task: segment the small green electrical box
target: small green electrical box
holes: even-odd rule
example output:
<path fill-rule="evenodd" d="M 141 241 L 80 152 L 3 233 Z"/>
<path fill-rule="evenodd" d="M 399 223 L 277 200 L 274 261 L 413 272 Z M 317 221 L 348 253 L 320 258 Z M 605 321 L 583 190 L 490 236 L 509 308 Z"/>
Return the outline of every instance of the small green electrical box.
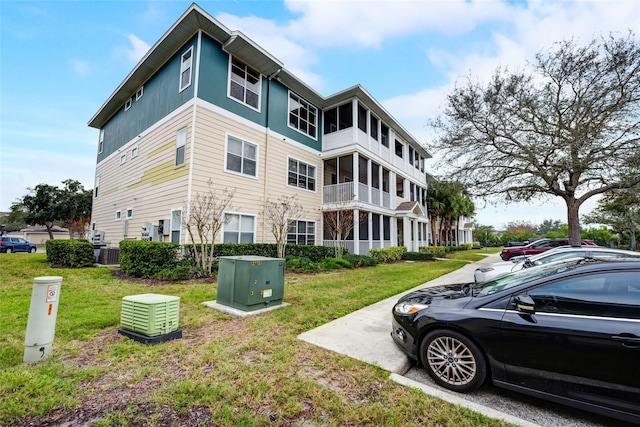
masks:
<path fill-rule="evenodd" d="M 175 296 L 171 296 L 149 293 L 151 294 L 145 294 L 126 296 L 122 298 L 121 318 L 121 328 L 129 331 L 136 332 L 151 337 L 167 334 L 178 329 L 179 317 L 179 310 L 180 298 Z"/>
<path fill-rule="evenodd" d="M 227 256 L 219 258 L 218 275 L 218 286 L 216 303 L 245 311 L 253 311 L 282 304 L 284 289 L 284 278 L 285 260 L 281 258 L 275 258 L 256 256 Z"/>

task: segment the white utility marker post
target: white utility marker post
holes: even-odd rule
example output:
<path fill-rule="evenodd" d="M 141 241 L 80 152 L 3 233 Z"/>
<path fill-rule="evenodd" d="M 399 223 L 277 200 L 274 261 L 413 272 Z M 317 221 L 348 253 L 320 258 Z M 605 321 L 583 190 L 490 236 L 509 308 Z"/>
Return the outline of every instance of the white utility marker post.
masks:
<path fill-rule="evenodd" d="M 39 362 L 49 358 L 52 352 L 52 345 L 55 333 L 55 329 L 62 279 L 64 278 L 57 276 L 43 276 L 34 278 L 33 288 L 26 333 L 25 343 L 24 362 L 29 363 Z"/>

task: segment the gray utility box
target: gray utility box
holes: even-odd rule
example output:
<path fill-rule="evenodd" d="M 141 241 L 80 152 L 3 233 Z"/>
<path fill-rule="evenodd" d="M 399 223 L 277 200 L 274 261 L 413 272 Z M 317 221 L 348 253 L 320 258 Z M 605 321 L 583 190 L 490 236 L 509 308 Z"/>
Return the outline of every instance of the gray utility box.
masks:
<path fill-rule="evenodd" d="M 217 303 L 245 311 L 252 311 L 282 304 L 284 289 L 284 278 L 285 260 L 281 258 L 273 258 L 257 256 L 227 256 L 219 258 L 218 277 Z"/>

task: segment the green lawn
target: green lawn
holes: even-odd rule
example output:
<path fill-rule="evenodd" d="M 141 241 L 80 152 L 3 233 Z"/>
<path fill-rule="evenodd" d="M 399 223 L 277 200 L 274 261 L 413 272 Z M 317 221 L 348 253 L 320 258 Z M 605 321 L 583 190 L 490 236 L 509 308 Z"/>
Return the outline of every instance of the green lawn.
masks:
<path fill-rule="evenodd" d="M 500 247 L 492 247 L 488 248 L 476 249 L 465 251 L 459 251 L 447 254 L 447 258 L 452 259 L 469 261 L 473 262 L 483 260 L 487 255 L 492 254 L 498 253 L 503 249 Z"/>
<path fill-rule="evenodd" d="M 461 267 L 465 261 L 397 263 L 368 268 L 311 275 L 286 274 L 285 300 L 290 306 L 258 316 L 235 318 L 204 306 L 202 302 L 216 299 L 216 283 L 149 285 L 123 281 L 112 276 L 109 268 L 53 269 L 46 264 L 44 254 L 0 254 L 0 425 L 58 425 L 79 419 L 97 426 L 181 425 L 264 426 L 270 425 L 307 426 L 383 425 L 388 426 L 426 425 L 435 426 L 497 426 L 505 423 L 492 420 L 389 381 L 388 372 L 362 362 L 314 346 L 295 338 L 298 334 Z M 180 296 L 180 323 L 184 338 L 155 345 L 144 345 L 117 334 L 122 296 L 155 293 Z M 63 276 L 52 359 L 33 365 L 21 363 L 33 280 L 37 276 Z"/>

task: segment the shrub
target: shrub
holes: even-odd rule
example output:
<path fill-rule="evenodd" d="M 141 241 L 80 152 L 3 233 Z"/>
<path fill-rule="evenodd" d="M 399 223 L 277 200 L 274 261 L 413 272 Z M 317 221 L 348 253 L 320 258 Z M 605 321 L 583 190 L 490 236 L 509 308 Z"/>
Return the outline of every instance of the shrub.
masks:
<path fill-rule="evenodd" d="M 377 259 L 371 256 L 352 254 L 346 254 L 341 258 L 351 263 L 353 268 L 364 267 L 374 266 L 379 264 Z"/>
<path fill-rule="evenodd" d="M 433 256 L 437 258 L 441 258 L 445 256 L 446 254 L 446 248 L 443 246 L 424 246 L 419 248 L 420 253 L 421 252 L 433 254 Z"/>
<path fill-rule="evenodd" d="M 122 272 L 130 276 L 142 278 L 155 278 L 159 272 L 166 269 L 171 270 L 178 266 L 178 257 L 177 255 L 179 247 L 177 244 L 161 242 L 126 240 L 120 242 L 120 267 Z"/>
<path fill-rule="evenodd" d="M 431 253 L 425 252 L 406 252 L 403 256 L 402 260 L 422 261 L 435 260 L 435 256 Z"/>
<path fill-rule="evenodd" d="M 254 244 L 216 244 L 214 248 L 214 257 L 227 256 L 241 256 L 246 255 L 272 257 L 277 257 L 277 245 L 268 243 L 256 243 Z M 285 251 L 285 257 L 290 257 L 297 258 L 302 257 L 307 258 L 314 262 L 319 262 L 326 258 L 333 257 L 334 253 L 334 249 L 330 247 L 309 245 L 287 245 Z M 195 258 L 200 249 L 200 245 L 194 245 L 190 244 L 184 246 L 185 255 L 192 265 L 196 265 Z M 210 245 L 207 245 L 207 250 L 210 250 Z"/>
<path fill-rule="evenodd" d="M 325 258 L 319 263 L 321 268 L 325 270 L 329 270 L 347 268 L 351 269 L 355 267 L 348 261 L 342 258 Z"/>
<path fill-rule="evenodd" d="M 319 272 L 320 268 L 318 264 L 305 257 L 298 257 L 286 256 L 286 267 L 287 271 L 300 273 L 304 273 Z"/>
<path fill-rule="evenodd" d="M 480 242 L 474 241 L 472 244 L 472 248 L 474 249 L 478 249 L 482 248 L 482 246 Z"/>
<path fill-rule="evenodd" d="M 46 245 L 47 261 L 52 265 L 70 268 L 79 268 L 92 266 L 94 261 L 94 248 L 92 243 L 87 240 L 79 239 L 70 239 L 68 240 L 47 240 Z"/>
<path fill-rule="evenodd" d="M 403 254 L 407 251 L 406 247 L 390 247 L 388 248 L 375 248 L 370 250 L 370 255 L 375 258 L 381 263 L 396 261 L 402 259 Z"/>

